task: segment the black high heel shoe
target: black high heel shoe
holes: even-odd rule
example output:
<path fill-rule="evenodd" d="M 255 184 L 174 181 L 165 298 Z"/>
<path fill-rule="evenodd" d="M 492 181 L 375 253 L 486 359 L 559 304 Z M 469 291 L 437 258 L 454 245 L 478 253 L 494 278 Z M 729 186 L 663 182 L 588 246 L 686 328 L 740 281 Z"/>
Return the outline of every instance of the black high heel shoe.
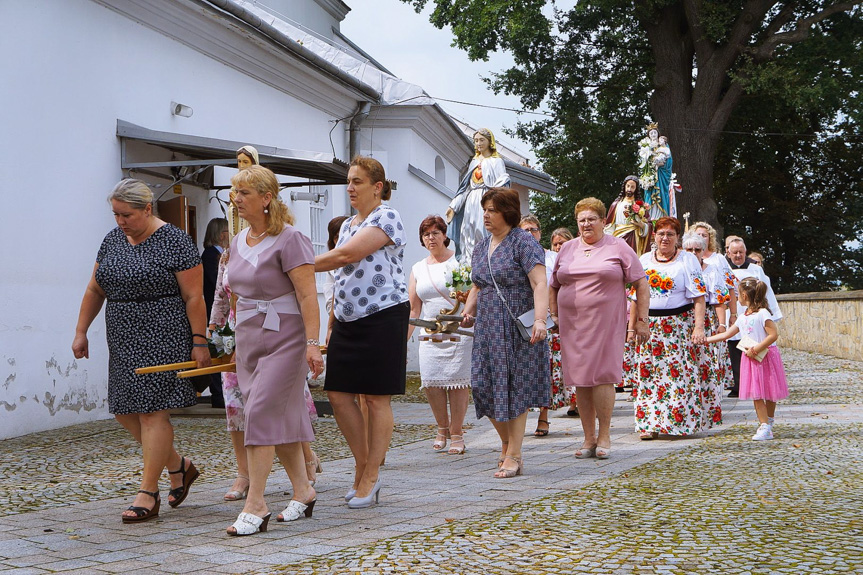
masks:
<path fill-rule="evenodd" d="M 200 475 L 193 463 L 189 462 L 187 467 L 185 457 L 181 457 L 181 469 L 174 471 L 169 470 L 169 474 L 177 474 L 182 473 L 182 485 L 169 491 L 169 497 L 175 497 L 173 501 L 169 500 L 168 502 L 171 507 L 174 508 L 180 505 L 188 495 L 190 486 Z"/>
<path fill-rule="evenodd" d="M 121 518 L 123 523 L 134 523 L 146 521 L 158 517 L 160 506 L 160 495 L 158 491 L 154 492 L 143 490 L 139 490 L 138 493 L 143 493 L 151 496 L 154 500 L 154 504 L 152 508 L 147 508 L 139 506 L 130 506 L 126 509 L 135 513 L 135 516 L 130 516 L 122 515 Z"/>

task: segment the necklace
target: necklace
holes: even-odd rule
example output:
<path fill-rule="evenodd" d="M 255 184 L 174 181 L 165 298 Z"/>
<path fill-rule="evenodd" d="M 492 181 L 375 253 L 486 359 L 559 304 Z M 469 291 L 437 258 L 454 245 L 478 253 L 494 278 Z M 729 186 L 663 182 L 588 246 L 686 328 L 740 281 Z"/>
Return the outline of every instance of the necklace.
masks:
<path fill-rule="evenodd" d="M 253 234 L 251 228 L 249 230 L 249 237 L 254 240 L 258 240 L 265 236 L 267 234 L 267 230 L 256 236 Z"/>
<path fill-rule="evenodd" d="M 674 254 L 673 252 L 672 256 L 667 259 L 661 259 L 658 253 L 658 250 L 654 250 L 654 258 L 657 262 L 662 263 L 667 263 L 675 259 L 676 256 L 678 252 L 678 250 L 675 246 Z"/>

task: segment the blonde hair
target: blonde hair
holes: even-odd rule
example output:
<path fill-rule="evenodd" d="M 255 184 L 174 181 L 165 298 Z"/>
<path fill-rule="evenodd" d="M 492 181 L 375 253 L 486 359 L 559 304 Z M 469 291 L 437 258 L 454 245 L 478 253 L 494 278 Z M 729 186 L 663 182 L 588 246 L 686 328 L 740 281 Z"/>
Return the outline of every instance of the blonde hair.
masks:
<path fill-rule="evenodd" d="M 575 238 L 572 233 L 567 227 L 561 227 L 554 230 L 551 234 L 552 241 L 556 236 L 563 238 L 566 242 Z"/>
<path fill-rule="evenodd" d="M 113 200 L 129 204 L 132 208 L 141 210 L 146 209 L 147 205 L 153 203 L 154 199 L 154 195 L 151 189 L 143 182 L 139 180 L 126 178 L 122 180 L 115 185 L 108 197 L 109 202 Z"/>
<path fill-rule="evenodd" d="M 704 228 L 708 233 L 708 242 L 707 249 L 711 252 L 716 252 L 718 247 L 717 244 L 717 237 L 716 230 L 707 222 L 700 221 L 692 224 L 690 227 L 691 230 L 695 231 L 699 228 Z"/>
<path fill-rule="evenodd" d="M 283 230 L 285 225 L 293 225 L 295 220 L 291 211 L 281 200 L 279 196 L 279 183 L 272 171 L 260 165 L 253 165 L 240 171 L 232 177 L 231 183 L 234 188 L 244 185 L 255 190 L 260 196 L 271 195 L 271 201 L 265 208 L 269 211 L 265 215 L 267 223 L 267 235 L 277 236 Z"/>
<path fill-rule="evenodd" d="M 575 218 L 577 219 L 579 213 L 586 210 L 591 210 L 597 213 L 601 219 L 605 220 L 606 214 L 606 207 L 602 201 L 594 197 L 588 197 L 579 201 L 575 206 L 574 213 Z"/>
<path fill-rule="evenodd" d="M 519 227 L 525 224 L 531 224 L 541 229 L 541 225 L 538 219 L 533 215 L 530 214 L 522 217 L 519 223 Z"/>

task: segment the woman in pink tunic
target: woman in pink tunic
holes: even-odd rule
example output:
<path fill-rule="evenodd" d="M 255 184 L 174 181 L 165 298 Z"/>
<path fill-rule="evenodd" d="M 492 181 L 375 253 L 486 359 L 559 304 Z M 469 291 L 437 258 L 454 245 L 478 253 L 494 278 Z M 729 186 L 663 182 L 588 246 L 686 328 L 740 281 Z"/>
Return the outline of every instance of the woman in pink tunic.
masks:
<path fill-rule="evenodd" d="M 316 495 L 307 478 L 301 442 L 315 440 L 304 397 L 305 375 L 310 369 L 315 377 L 322 372 L 323 362 L 318 341 L 319 314 L 314 276 L 314 252 L 310 241 L 292 226 L 293 216 L 278 197 L 279 185 L 273 173 L 262 166 L 252 166 L 239 172 L 232 180 L 236 195 L 234 201 L 240 214 L 250 225 L 233 239 L 228 269 L 232 291 L 238 296 L 236 308 L 236 349 L 237 379 L 244 399 L 245 417 L 245 443 L 249 468 L 250 486 L 243 511 L 227 533 L 231 535 L 249 535 L 266 530 L 270 516 L 264 496 L 267 478 L 272 466 L 274 453 L 278 455 L 293 486 L 293 498 L 276 520 L 291 521 L 312 515 Z"/>
<path fill-rule="evenodd" d="M 631 282 L 639 296 L 639 317 L 647 317 L 648 306 L 643 300 L 649 293 L 643 269 L 634 251 L 624 240 L 602 233 L 606 210 L 604 204 L 596 198 L 585 198 L 576 205 L 575 214 L 580 236 L 562 246 L 557 258 L 550 284 L 550 307 L 552 319 L 559 324 L 562 347 L 562 363 L 568 385 L 574 385 L 585 438 L 582 446 L 574 455 L 581 459 L 595 456 L 601 459 L 608 458 L 610 451 L 610 423 L 615 397 L 615 387 L 621 380 L 627 320 L 626 284 Z M 638 322 L 636 336 L 639 341 L 646 341 L 648 334 L 647 323 Z M 596 429 L 596 418 L 600 420 L 598 435 Z"/>

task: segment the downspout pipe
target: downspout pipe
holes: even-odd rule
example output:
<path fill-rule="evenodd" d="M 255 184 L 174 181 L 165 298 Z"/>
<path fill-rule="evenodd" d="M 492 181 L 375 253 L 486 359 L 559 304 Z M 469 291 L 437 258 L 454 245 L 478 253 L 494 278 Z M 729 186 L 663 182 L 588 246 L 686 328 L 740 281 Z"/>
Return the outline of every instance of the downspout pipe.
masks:
<path fill-rule="evenodd" d="M 381 94 L 366 84 L 309 50 L 303 47 L 297 42 L 240 5 L 233 0 L 198 0 L 205 3 L 218 8 L 230 14 L 259 31 L 309 64 L 323 72 L 354 88 L 375 102 L 380 102 Z"/>
<path fill-rule="evenodd" d="M 360 125 L 368 116 L 371 107 L 371 103 L 367 101 L 359 102 L 357 110 L 350 121 L 349 128 L 349 162 L 360 153 L 360 149 L 359 134 L 361 130 Z"/>

